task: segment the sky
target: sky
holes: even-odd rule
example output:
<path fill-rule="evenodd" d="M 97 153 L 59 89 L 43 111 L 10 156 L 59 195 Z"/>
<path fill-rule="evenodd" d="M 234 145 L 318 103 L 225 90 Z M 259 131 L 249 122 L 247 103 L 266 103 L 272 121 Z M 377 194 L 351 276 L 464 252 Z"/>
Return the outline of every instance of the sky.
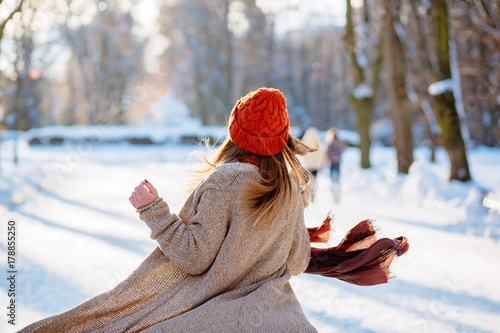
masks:
<path fill-rule="evenodd" d="M 276 31 L 277 35 L 281 35 L 287 31 L 292 30 L 299 30 L 305 28 L 312 29 L 327 25 L 332 25 L 343 26 L 345 23 L 345 0 L 307 0 L 309 1 L 300 0 L 296 1 L 291 1 L 296 3 L 296 9 L 283 11 L 276 15 Z M 266 3 L 262 0 L 257 3 Z M 264 9 L 266 5 L 262 4 Z"/>

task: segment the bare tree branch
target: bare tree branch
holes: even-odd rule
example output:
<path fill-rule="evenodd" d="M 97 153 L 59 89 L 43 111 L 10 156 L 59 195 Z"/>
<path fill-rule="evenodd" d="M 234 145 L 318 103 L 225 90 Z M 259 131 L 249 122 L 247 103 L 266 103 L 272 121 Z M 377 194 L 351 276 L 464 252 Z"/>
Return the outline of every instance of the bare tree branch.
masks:
<path fill-rule="evenodd" d="M 22 6 L 25 0 L 21 0 L 17 7 L 13 10 L 10 14 L 0 25 L 0 41 L 2 39 L 5 27 L 8 21 L 10 21 L 17 12 L 21 11 Z M 2 2 L 2 0 L 0 0 L 0 5 Z"/>
<path fill-rule="evenodd" d="M 480 29 L 484 31 L 497 37 L 500 37 L 500 22 L 494 10 L 488 0 L 473 0 L 471 4 L 470 16 L 473 23 Z M 491 25 L 488 23 L 488 19 L 493 22 Z"/>
<path fill-rule="evenodd" d="M 500 20 L 497 14 L 494 9 L 493 9 L 489 0 L 482 0 L 482 3 L 484 7 L 490 16 L 493 20 L 495 24 L 496 28 L 500 30 Z"/>
<path fill-rule="evenodd" d="M 471 17 L 472 22 L 481 30 L 497 37 L 500 37 L 500 29 L 496 29 L 483 22 L 479 16 L 475 13 L 471 13 L 470 17 Z"/>

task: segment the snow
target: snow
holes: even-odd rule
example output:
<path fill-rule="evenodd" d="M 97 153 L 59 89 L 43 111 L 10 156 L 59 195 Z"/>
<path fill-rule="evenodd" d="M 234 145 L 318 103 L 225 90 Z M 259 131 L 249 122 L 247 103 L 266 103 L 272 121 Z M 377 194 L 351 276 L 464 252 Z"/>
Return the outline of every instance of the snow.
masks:
<path fill-rule="evenodd" d="M 337 133 L 337 137 L 341 140 L 344 141 L 350 145 L 355 146 L 359 145 L 359 135 L 357 132 L 343 129 L 338 129 Z"/>
<path fill-rule="evenodd" d="M 76 144 L 82 146 L 91 146 L 103 143 L 121 143 L 128 142 L 132 140 L 148 140 L 152 144 L 178 143 L 186 139 L 206 138 L 207 137 L 217 140 L 223 140 L 227 135 L 227 128 L 223 126 L 202 126 L 201 122 L 197 119 L 183 116 L 181 111 L 175 107 L 171 109 L 180 111 L 175 114 L 161 111 L 160 107 L 153 107 L 153 117 L 147 119 L 140 125 L 103 125 L 81 126 L 77 125 L 73 126 L 48 126 L 41 128 L 34 128 L 22 134 L 22 139 L 28 142 L 31 140 L 37 140 L 42 144 L 47 144 L 53 140 Z M 13 135 L 8 132 L 4 132 L 4 139 L 8 138 Z"/>
<path fill-rule="evenodd" d="M 372 88 L 368 85 L 363 83 L 353 89 L 352 92 L 353 96 L 357 99 L 360 100 L 360 99 L 372 97 L 373 93 Z"/>
<path fill-rule="evenodd" d="M 145 125 L 154 126 L 182 126 L 186 125 L 186 120 L 188 120 L 189 124 L 198 127 L 202 124 L 198 118 L 189 118 L 189 110 L 186 104 L 176 98 L 175 93 L 173 89 L 169 89 L 165 95 L 152 107 L 151 112 L 153 116 L 152 118 L 148 118 L 144 123 Z"/>
<path fill-rule="evenodd" d="M 38 138 L 44 143 L 48 142 L 51 138 L 61 138 L 66 141 L 81 142 L 86 142 L 90 144 L 102 142 L 107 143 L 123 142 L 132 138 L 149 138 L 153 143 L 160 144 L 177 142 L 184 136 L 203 137 L 208 136 L 216 138 L 224 138 L 227 133 L 226 128 L 221 126 L 202 126 L 198 120 L 193 118 L 189 118 L 179 122 L 176 121 L 172 126 L 166 126 L 160 123 L 155 123 L 154 120 L 148 121 L 141 125 L 115 125 L 73 126 L 68 127 L 60 126 L 48 126 L 41 128 L 36 128 L 24 133 L 23 138 L 28 141 L 34 138 Z"/>
<path fill-rule="evenodd" d="M 339 280 L 306 274 L 295 277 L 290 281 L 307 316 L 320 332 L 500 332 L 500 212 L 493 208 L 488 209 L 481 204 L 484 197 L 496 200 L 500 189 L 500 149 L 481 147 L 468 150 L 473 183 L 447 182 L 449 168 L 445 151 L 438 149 L 435 164 L 428 163 L 429 151 L 423 148 L 415 149 L 415 161 L 408 176 L 398 175 L 395 150 L 374 144 L 371 153 L 373 168 L 365 170 L 359 168 L 360 155 L 356 148 L 349 147 L 344 154 L 341 169 L 341 203 L 333 203 L 327 169 L 322 170 L 318 176 L 319 187 L 314 202 L 305 211 L 307 226 L 318 226 L 331 209 L 335 214 L 332 245 L 338 243 L 346 232 L 359 221 L 370 217 L 380 229 L 379 237 L 407 236 L 410 244 L 409 252 L 392 264 L 392 271 L 395 276 L 388 284 L 366 287 L 351 285 Z M 0 217 L 3 222 L 0 231 L 0 269 L 6 276 L 7 266 L 6 221 L 15 218 L 18 228 L 17 270 L 17 326 L 8 325 L 5 316 L 0 322 L 0 332 L 11 333 L 29 323 L 64 310 L 114 286 L 132 272 L 155 246 L 149 235 L 149 230 L 138 218 L 127 199 L 133 188 L 145 178 L 157 187 L 174 212 L 179 212 L 185 199 L 182 184 L 191 177 L 188 170 L 195 167 L 191 152 L 202 147 L 171 142 L 153 145 L 65 143 L 59 146 L 29 146 L 23 138 L 19 147 L 19 166 L 12 165 L 12 139 L 1 142 L 0 181 Z M 0 286 L 0 306 L 7 305 L 7 281 L 3 277 Z M 86 132 L 82 127 L 75 131 Z"/>
<path fill-rule="evenodd" d="M 489 193 L 488 194 L 483 200 L 483 205 L 488 208 L 498 210 L 496 211 L 500 211 L 500 191 L 496 190 Z"/>
<path fill-rule="evenodd" d="M 429 85 L 428 90 L 429 94 L 433 96 L 436 96 L 444 93 L 447 91 L 453 91 L 454 85 L 454 83 L 452 79 L 446 79 L 444 80 L 435 82 Z"/>
<path fill-rule="evenodd" d="M 356 48 L 356 57 L 358 64 L 361 68 L 365 69 L 369 67 L 370 63 L 364 52 L 364 48 L 358 48 L 360 47 Z"/>

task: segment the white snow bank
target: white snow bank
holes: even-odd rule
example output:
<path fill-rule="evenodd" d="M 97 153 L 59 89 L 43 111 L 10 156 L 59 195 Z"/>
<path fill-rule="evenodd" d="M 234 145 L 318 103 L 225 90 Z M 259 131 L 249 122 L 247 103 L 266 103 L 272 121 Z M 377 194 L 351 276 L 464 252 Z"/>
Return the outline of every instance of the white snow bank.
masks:
<path fill-rule="evenodd" d="M 495 190 L 491 192 L 484 198 L 483 203 L 483 205 L 488 208 L 493 209 L 500 211 L 500 191 L 496 190 Z"/>
<path fill-rule="evenodd" d="M 454 224 L 465 223 L 473 225 L 481 218 L 481 215 L 486 216 L 487 211 L 482 204 L 483 193 L 481 188 L 475 182 L 465 183 L 455 180 L 448 182 L 442 176 L 435 166 L 418 161 L 411 166 L 409 174 L 404 181 L 400 189 L 401 197 L 405 198 L 405 201 L 412 201 L 419 204 L 422 209 L 431 209 L 440 211 L 444 213 L 447 211 L 454 211 L 458 219 Z M 442 222 L 447 225 L 447 220 Z"/>
<path fill-rule="evenodd" d="M 227 131 L 225 126 L 202 126 L 197 119 L 187 118 L 181 123 L 179 123 L 175 126 L 165 126 L 160 124 L 147 122 L 143 125 L 115 125 L 111 126 L 103 125 L 81 126 L 50 126 L 32 129 L 23 134 L 22 138 L 28 142 L 36 138 L 42 144 L 51 144 L 51 140 L 68 141 L 82 141 L 110 143 L 125 142 L 132 139 L 149 139 L 152 143 L 159 144 L 181 142 L 183 137 L 202 138 L 209 137 L 215 139 L 224 139 Z"/>
<path fill-rule="evenodd" d="M 414 216 L 429 214 L 435 226 L 456 232 L 469 233 L 482 237 L 489 237 L 500 240 L 500 212 L 483 206 L 483 200 L 485 195 L 490 192 L 500 191 L 500 176 L 497 171 L 500 165 L 500 149 L 481 147 L 468 152 L 469 162 L 473 181 L 465 183 L 457 181 L 448 182 L 449 164 L 445 152 L 439 148 L 437 152 L 437 161 L 434 165 L 428 161 L 428 152 L 422 148 L 417 149 L 415 153 L 415 161 L 410 168 L 408 175 L 400 175 L 396 173 L 397 168 L 394 149 L 373 145 L 371 153 L 373 167 L 368 170 L 361 170 L 358 166 L 358 152 L 350 148 L 345 154 L 345 159 L 350 161 L 349 165 L 345 162 L 342 166 L 342 188 L 349 188 L 362 203 L 371 203 L 375 207 L 380 207 L 380 211 L 384 211 L 388 205 L 394 205 L 403 210 L 414 212 Z"/>
<path fill-rule="evenodd" d="M 196 122 L 197 126 L 201 125 L 200 121 L 195 118 L 189 118 L 189 110 L 186 104 L 176 98 L 173 89 L 170 89 L 151 109 L 151 113 L 153 117 L 146 119 L 143 124 L 148 125 L 178 126 L 184 124 L 188 120 Z"/>

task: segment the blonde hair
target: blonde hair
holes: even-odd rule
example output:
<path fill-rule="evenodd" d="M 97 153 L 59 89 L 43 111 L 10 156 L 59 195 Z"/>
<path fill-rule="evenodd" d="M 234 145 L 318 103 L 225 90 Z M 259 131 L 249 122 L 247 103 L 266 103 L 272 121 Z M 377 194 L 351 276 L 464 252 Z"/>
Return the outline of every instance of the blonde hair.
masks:
<path fill-rule="evenodd" d="M 248 179 L 247 184 L 243 186 L 239 201 L 243 205 L 244 215 L 249 219 L 253 219 L 255 227 L 259 228 L 272 221 L 285 207 L 292 207 L 300 197 L 299 190 L 299 185 L 306 185 L 307 181 L 314 178 L 299 162 L 296 155 L 303 155 L 316 150 L 304 144 L 290 134 L 284 149 L 277 154 L 269 156 L 254 155 L 238 147 L 228 137 L 216 151 L 214 157 L 209 161 L 204 153 L 199 152 L 205 163 L 204 167 L 193 172 L 196 176 L 190 184 L 190 192 L 218 166 L 226 163 L 237 162 L 243 157 L 250 156 L 259 157 L 259 182 Z M 291 203 L 289 205 L 283 204 L 287 202 Z"/>

